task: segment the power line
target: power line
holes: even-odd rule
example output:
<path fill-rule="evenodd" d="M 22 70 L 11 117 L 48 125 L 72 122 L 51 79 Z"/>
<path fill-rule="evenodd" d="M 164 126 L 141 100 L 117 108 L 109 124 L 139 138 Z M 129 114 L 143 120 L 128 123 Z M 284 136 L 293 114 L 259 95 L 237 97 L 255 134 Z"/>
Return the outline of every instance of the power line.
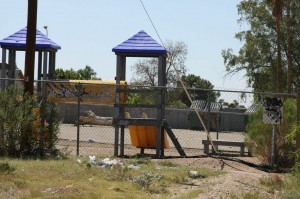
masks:
<path fill-rule="evenodd" d="M 163 42 L 154 24 L 149 14 L 148 13 L 148 12 L 142 1 L 143 0 L 140 0 L 141 5 L 143 6 L 144 10 L 148 17 L 157 35 L 160 41 L 164 47 L 165 47 Z"/>

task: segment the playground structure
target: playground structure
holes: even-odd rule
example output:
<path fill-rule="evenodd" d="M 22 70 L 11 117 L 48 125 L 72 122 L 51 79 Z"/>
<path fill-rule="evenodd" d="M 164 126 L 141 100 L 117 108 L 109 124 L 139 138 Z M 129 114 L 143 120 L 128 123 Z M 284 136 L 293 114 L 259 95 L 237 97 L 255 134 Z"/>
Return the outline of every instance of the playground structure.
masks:
<path fill-rule="evenodd" d="M 37 30 L 37 43 L 36 50 L 38 53 L 38 71 L 37 92 L 44 98 L 49 97 L 50 101 L 57 103 L 74 103 L 79 102 L 91 104 L 115 104 L 115 113 L 113 122 L 111 117 L 88 116 L 82 117 L 78 117 L 79 124 L 111 125 L 113 123 L 115 129 L 114 152 L 114 156 L 124 156 L 124 128 L 128 127 L 132 145 L 141 149 L 142 154 L 146 148 L 156 149 L 156 157 L 164 157 L 164 150 L 169 148 L 167 134 L 181 157 L 186 155 L 165 118 L 166 70 L 166 63 L 167 51 L 146 33 L 142 31 L 113 49 L 117 57 L 117 64 L 116 77 L 115 81 L 85 80 L 75 80 L 53 81 L 55 68 L 55 53 L 60 47 L 44 35 Z M 126 57 L 149 57 L 158 59 L 158 85 L 151 90 L 152 94 L 156 94 L 156 104 L 152 105 L 138 104 L 139 105 L 126 104 L 128 93 L 148 93 L 150 89 L 129 89 L 126 83 Z M 25 41 L 26 28 L 0 41 L 3 57 L 2 55 L 1 74 L 2 76 L 4 71 L 5 75 L 1 77 L 1 88 L 4 89 L 9 85 L 13 83 L 12 79 L 16 77 L 14 70 L 16 55 L 16 50 L 25 50 L 25 44 L 19 41 Z M 130 110 L 130 108 L 152 108 L 156 109 L 156 117 L 148 118 L 125 118 L 125 108 Z M 213 106 L 204 106 L 201 113 L 205 123 L 209 123 L 209 127 L 215 130 L 218 126 L 215 122 L 219 116 L 211 113 Z M 6 65 L 6 50 L 9 49 L 9 61 Z M 197 124 L 196 128 L 198 128 L 199 122 L 197 117 L 191 117 Z M 195 104 L 195 108 L 201 110 L 202 108 L 201 104 Z M 24 78 L 20 77 L 17 82 L 23 83 Z M 208 145 L 212 143 L 206 142 L 201 144 Z M 230 142 L 226 140 L 226 145 Z M 47 82 L 39 80 L 48 80 Z M 80 114 L 78 107 L 78 115 Z M 50 54 L 48 60 L 48 53 Z"/>
<path fill-rule="evenodd" d="M 111 50 L 117 55 L 116 74 L 116 83 L 117 87 L 116 92 L 116 112 L 114 120 L 115 130 L 114 156 L 124 156 L 124 132 L 125 126 L 130 126 L 132 136 L 137 138 L 133 140 L 135 145 L 143 150 L 143 149 L 149 147 L 151 148 L 156 147 L 156 157 L 164 157 L 165 130 L 166 132 L 181 156 L 187 156 L 175 136 L 165 119 L 165 102 L 166 70 L 166 66 L 167 50 L 158 43 L 144 31 L 141 31 Z M 133 105 L 122 103 L 120 100 L 123 93 L 138 93 L 149 92 L 149 90 L 137 89 L 122 89 L 120 82 L 126 80 L 126 57 L 149 57 L 158 59 L 158 84 L 155 91 L 157 95 L 156 105 L 147 105 L 143 104 Z M 156 108 L 157 112 L 156 118 L 125 118 L 125 107 L 128 108 L 140 107 L 147 108 Z M 134 142 L 140 136 L 146 139 L 146 134 L 150 134 L 155 137 L 155 141 L 152 146 L 148 146 L 146 141 L 144 144 Z M 156 134 L 154 135 L 153 134 L 156 128 Z M 140 135 L 144 133 L 144 137 Z"/>
<path fill-rule="evenodd" d="M 26 46 L 26 42 L 27 28 L 25 27 L 19 31 L 7 37 L 0 41 L 0 45 L 2 49 L 2 53 L 1 76 L 1 89 L 5 91 L 6 87 L 14 83 L 15 82 L 8 80 L 17 77 L 23 77 L 15 74 L 16 72 L 16 51 L 25 51 Z M 54 78 L 56 58 L 56 54 L 57 50 L 61 49 L 61 47 L 50 39 L 48 37 L 38 30 L 36 30 L 36 44 L 35 51 L 38 52 L 38 70 L 37 79 L 39 80 L 44 79 L 42 80 L 52 79 Z M 41 84 L 39 81 L 37 84 L 37 91 L 40 92 L 41 90 Z M 8 50 L 8 64 L 6 64 L 7 52 Z"/>

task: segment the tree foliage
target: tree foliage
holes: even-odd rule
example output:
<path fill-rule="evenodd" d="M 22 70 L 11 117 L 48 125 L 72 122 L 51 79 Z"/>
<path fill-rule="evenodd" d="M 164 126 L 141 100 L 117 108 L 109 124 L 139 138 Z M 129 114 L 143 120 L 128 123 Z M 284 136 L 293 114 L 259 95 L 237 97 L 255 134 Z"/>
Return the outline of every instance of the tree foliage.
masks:
<path fill-rule="evenodd" d="M 236 55 L 231 48 L 222 51 L 222 54 L 228 75 L 237 73 L 241 71 L 246 71 L 246 76 L 248 79 L 248 85 L 257 91 L 275 91 L 276 87 L 278 59 L 278 39 L 277 37 L 278 29 L 276 25 L 276 19 L 272 14 L 279 14 L 277 9 L 282 7 L 275 8 L 272 0 L 243 0 L 238 6 L 238 12 L 240 16 L 239 23 L 246 23 L 250 29 L 236 33 L 235 37 L 244 43 Z M 291 63 L 291 86 L 294 90 L 299 84 L 298 78 L 300 74 L 300 50 L 299 46 L 300 38 L 300 2 L 297 0 L 290 0 L 289 21 L 287 19 L 287 14 L 286 5 L 284 4 L 280 26 L 281 42 L 280 46 L 281 48 L 282 76 L 281 80 L 283 91 L 287 91 L 287 80 L 288 52 L 290 52 Z M 288 51 L 287 38 L 287 30 L 290 30 L 289 35 L 293 38 L 291 42 L 290 51 Z"/>
<path fill-rule="evenodd" d="M 182 80 L 184 84 L 188 88 L 189 93 L 191 96 L 192 100 L 201 100 L 215 102 L 220 95 L 220 94 L 221 93 L 212 91 L 212 90 L 214 87 L 212 83 L 208 80 L 203 79 L 199 76 L 197 76 L 193 74 L 189 74 L 189 75 L 185 76 L 187 75 L 182 76 Z M 184 91 L 182 91 L 181 94 L 181 101 L 187 105 L 188 106 L 192 105 L 191 104 L 189 100 Z"/>
<path fill-rule="evenodd" d="M 177 82 L 177 71 L 180 75 L 184 75 L 186 73 L 187 69 L 185 62 L 188 51 L 187 46 L 184 42 L 178 42 L 168 41 L 165 43 L 165 47 L 168 51 L 168 54 L 166 68 L 166 84 L 169 86 L 176 86 Z M 136 63 L 132 66 L 134 72 L 134 76 L 132 80 L 135 84 L 139 84 L 147 86 L 157 86 L 158 68 L 158 58 L 148 58 L 146 59 L 141 59 Z"/>
<path fill-rule="evenodd" d="M 97 74 L 91 67 L 87 65 L 84 69 L 80 69 L 77 71 L 71 68 L 70 70 L 64 70 L 60 68 L 56 69 L 55 72 L 55 78 L 58 79 L 68 79 L 85 80 L 89 80 L 100 79 L 101 81 L 101 78 L 97 78 L 96 76 Z"/>

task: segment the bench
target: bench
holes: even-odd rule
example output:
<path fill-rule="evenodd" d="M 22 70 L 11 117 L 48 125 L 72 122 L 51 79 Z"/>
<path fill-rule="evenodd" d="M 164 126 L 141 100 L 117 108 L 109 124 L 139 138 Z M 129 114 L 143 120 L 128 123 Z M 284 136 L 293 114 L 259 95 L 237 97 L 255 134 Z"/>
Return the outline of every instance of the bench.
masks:
<path fill-rule="evenodd" d="M 245 146 L 244 142 L 240 141 L 230 141 L 218 140 L 214 140 L 212 141 L 215 147 L 219 146 L 220 145 L 225 146 L 229 146 L 240 147 L 240 156 L 244 156 Z M 202 144 L 204 145 L 204 152 L 205 154 L 209 154 L 209 146 L 211 143 L 207 140 L 202 140 Z M 248 155 L 251 156 L 251 154 L 248 150 Z"/>

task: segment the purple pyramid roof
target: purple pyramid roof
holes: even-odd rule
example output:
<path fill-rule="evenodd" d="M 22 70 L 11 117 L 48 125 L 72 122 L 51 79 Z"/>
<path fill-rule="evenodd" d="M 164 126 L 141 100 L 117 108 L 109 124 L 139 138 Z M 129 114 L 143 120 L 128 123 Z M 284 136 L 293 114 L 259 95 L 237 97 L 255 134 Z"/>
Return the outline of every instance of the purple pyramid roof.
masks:
<path fill-rule="evenodd" d="M 113 52 L 118 53 L 167 53 L 167 50 L 158 43 L 150 36 L 144 31 L 142 29 L 141 31 L 134 35 L 130 38 L 112 49 Z"/>
<path fill-rule="evenodd" d="M 26 45 L 27 26 L 19 31 L 7 37 L 0 41 L 0 46 L 5 47 L 18 47 L 25 48 L 26 46 Z M 36 48 L 46 48 L 57 49 L 61 49 L 61 46 L 60 46 L 54 42 L 41 32 L 38 30 L 36 30 Z"/>

